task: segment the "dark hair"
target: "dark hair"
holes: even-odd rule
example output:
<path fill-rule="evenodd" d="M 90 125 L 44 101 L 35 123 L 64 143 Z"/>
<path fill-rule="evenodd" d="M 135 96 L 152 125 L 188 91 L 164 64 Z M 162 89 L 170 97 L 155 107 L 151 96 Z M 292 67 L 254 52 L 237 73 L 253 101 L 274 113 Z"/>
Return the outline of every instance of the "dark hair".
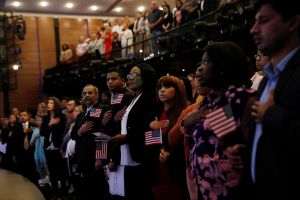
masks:
<path fill-rule="evenodd" d="M 112 31 L 113 37 L 115 37 L 117 40 L 119 36 L 119 33 L 114 31 L 113 33 Z"/>
<path fill-rule="evenodd" d="M 64 100 L 69 101 L 70 100 L 69 97 L 64 96 L 64 97 L 61 98 L 61 100 Z"/>
<path fill-rule="evenodd" d="M 169 88 L 167 87 L 171 87 L 175 88 L 175 92 L 174 103 L 167 112 L 168 117 L 170 121 L 168 131 L 173 127 L 182 111 L 187 105 L 188 104 L 186 94 L 184 82 L 180 79 L 174 76 L 163 76 L 158 80 L 156 89 L 157 91 L 157 98 L 158 96 L 158 92 L 163 86 Z"/>
<path fill-rule="evenodd" d="M 174 14 L 175 20 L 174 19 L 174 24 L 175 26 L 179 26 L 185 24 L 188 20 L 189 16 L 189 12 L 185 9 L 181 9 L 183 10 L 176 10 Z M 178 23 L 176 19 L 176 12 L 180 12 L 181 14 L 181 21 Z"/>
<path fill-rule="evenodd" d="M 215 82 L 217 88 L 226 88 L 232 84 L 236 86 L 246 85 L 248 87 L 251 85 L 250 80 L 250 74 L 249 72 L 250 68 L 248 63 L 247 58 L 244 52 L 236 43 L 229 41 L 223 42 L 215 42 L 211 44 L 206 47 L 206 52 L 216 71 L 215 78 L 216 84 Z"/>
<path fill-rule="evenodd" d="M 19 112 L 21 113 L 25 112 L 26 113 L 30 116 L 33 116 L 31 112 L 30 113 L 29 109 L 24 109 Z"/>
<path fill-rule="evenodd" d="M 175 97 L 176 107 L 181 108 L 183 108 L 187 106 L 187 99 L 184 81 L 181 79 L 174 76 L 162 76 L 157 82 L 156 92 L 158 93 L 158 92 L 163 86 L 168 88 L 169 87 L 174 87 L 176 92 Z M 186 80 L 189 82 L 187 79 Z"/>
<path fill-rule="evenodd" d="M 69 101 L 74 101 L 76 106 L 81 105 L 80 101 L 76 98 L 70 98 Z"/>
<path fill-rule="evenodd" d="M 43 116 L 41 115 L 37 115 L 33 118 L 35 119 L 39 118 L 43 119 Z"/>
<path fill-rule="evenodd" d="M 164 6 L 168 8 L 168 13 L 166 14 L 171 14 L 171 10 L 170 5 L 166 4 L 165 5 L 164 3 L 163 8 Z"/>
<path fill-rule="evenodd" d="M 147 19 L 146 14 L 147 12 L 149 15 L 150 11 L 149 10 L 145 10 L 143 14 L 143 19 L 146 20 Z"/>
<path fill-rule="evenodd" d="M 53 97 L 49 97 L 48 101 L 51 100 L 54 102 L 54 112 L 57 113 L 61 111 L 61 106 L 60 101 L 57 97 L 51 96 Z"/>
<path fill-rule="evenodd" d="M 70 48 L 69 47 L 68 44 L 64 43 L 63 45 L 62 43 L 62 50 L 66 50 Z"/>
<path fill-rule="evenodd" d="M 298 5 L 298 1 L 296 0 L 257 0 L 254 5 L 254 9 L 255 13 L 264 5 L 266 4 L 270 4 L 274 10 L 278 12 L 283 18 L 284 21 L 288 20 L 295 16 L 300 14 L 300 10 Z"/>
<path fill-rule="evenodd" d="M 135 66 L 133 67 L 138 67 L 141 71 L 141 77 L 143 80 L 143 86 L 142 86 L 144 91 L 148 91 L 155 90 L 156 79 L 155 78 L 156 74 L 154 69 L 150 64 L 144 63 L 142 63 Z"/>
<path fill-rule="evenodd" d="M 177 9 L 181 9 L 181 8 L 183 4 L 181 0 L 176 0 L 175 3 L 175 5 Z M 180 6 L 178 8 L 176 4 L 178 1 L 180 4 Z"/>
<path fill-rule="evenodd" d="M 191 102 L 193 102 L 194 101 L 193 96 L 193 90 L 190 80 L 186 77 L 188 76 L 179 76 L 181 77 L 177 77 L 182 80 L 184 84 L 186 96 L 188 101 Z M 194 75 L 193 73 L 192 75 Z"/>
<path fill-rule="evenodd" d="M 14 122 L 17 123 L 18 121 L 18 116 L 14 114 L 10 114 L 8 118 L 11 118 L 9 117 L 14 116 L 16 121 Z"/>
<path fill-rule="evenodd" d="M 121 78 L 123 79 L 127 78 L 125 76 L 125 70 L 119 67 L 111 67 L 107 69 L 107 74 L 110 73 L 114 72 L 118 73 Z"/>

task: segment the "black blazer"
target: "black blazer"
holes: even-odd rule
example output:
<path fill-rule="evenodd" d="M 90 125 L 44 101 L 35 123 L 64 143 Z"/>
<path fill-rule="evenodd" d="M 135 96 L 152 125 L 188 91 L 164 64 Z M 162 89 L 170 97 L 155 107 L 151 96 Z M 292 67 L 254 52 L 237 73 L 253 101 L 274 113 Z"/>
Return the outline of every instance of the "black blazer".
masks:
<path fill-rule="evenodd" d="M 126 142 L 129 146 L 129 148 L 133 161 L 140 163 L 145 173 L 143 175 L 147 184 L 153 184 L 157 183 L 159 176 L 159 160 L 160 146 L 156 145 L 145 146 L 145 132 L 151 130 L 149 124 L 153 120 L 152 116 L 157 108 L 156 92 L 143 92 L 140 97 L 130 111 L 128 116 L 127 125 L 127 132 L 125 144 Z"/>
<path fill-rule="evenodd" d="M 60 123 L 49 127 L 50 118 L 50 114 L 46 115 L 43 119 L 43 121 L 40 130 L 40 134 L 41 136 L 45 136 L 44 143 L 44 148 L 47 148 L 50 144 L 50 136 L 52 132 L 52 140 L 54 147 L 59 148 L 60 148 L 63 138 L 63 136 L 65 128 L 66 119 L 64 114 L 60 112 L 55 113 L 55 117 L 57 117 L 60 119 Z"/>
<path fill-rule="evenodd" d="M 126 143 L 128 143 L 130 151 L 132 158 L 135 162 L 143 162 L 145 158 L 145 132 L 150 130 L 149 125 L 151 121 L 151 115 L 152 117 L 156 107 L 156 96 L 154 92 L 143 92 L 130 111 L 128 117 L 127 124 L 127 128 Z"/>
<path fill-rule="evenodd" d="M 8 156 L 20 156 L 24 148 L 24 137 L 23 128 L 21 123 L 17 122 L 16 124 L 12 125 L 10 124 L 8 128 L 3 129 L 3 134 L 7 133 L 7 152 L 6 152 Z M 11 136 L 9 138 L 8 136 L 11 132 Z"/>
<path fill-rule="evenodd" d="M 298 161 L 296 161 L 300 154 L 299 142 L 300 140 L 300 51 L 299 49 L 286 66 L 283 72 L 281 74 L 274 92 L 275 105 L 269 108 L 266 112 L 262 122 L 263 132 L 257 147 L 256 166 L 256 199 L 293 199 L 298 192 L 296 181 L 300 180 L 300 165 Z M 264 88 L 267 82 L 266 76 L 261 83 L 258 92 L 258 100 L 261 95 Z M 252 131 L 250 137 L 250 153 L 252 150 L 252 146 L 255 130 L 255 123 L 253 123 Z"/>
<path fill-rule="evenodd" d="M 126 106 L 128 106 L 131 102 L 133 98 L 133 93 L 128 90 L 128 88 L 122 88 L 119 92 L 118 90 L 118 94 L 124 94 L 124 95 L 121 102 L 119 103 L 113 104 L 109 103 L 111 104 L 106 108 L 104 112 L 111 110 L 112 114 L 112 120 L 111 120 L 107 123 L 105 127 L 103 125 L 102 128 L 103 132 L 111 136 L 115 136 L 116 134 L 120 133 L 121 127 L 121 123 L 119 122 L 114 122 L 114 119 L 113 119 L 116 113 L 121 110 Z"/>
<path fill-rule="evenodd" d="M 90 109 L 89 111 L 81 113 L 78 117 L 71 133 L 71 138 L 76 140 L 75 153 L 78 160 L 78 166 L 77 171 L 85 174 L 88 173 L 93 173 L 95 169 L 95 143 L 94 141 L 95 135 L 91 134 L 95 132 L 100 132 L 101 119 L 102 119 L 103 112 L 101 111 L 100 115 L 98 116 L 92 116 L 90 115 L 91 111 Z M 89 131 L 81 136 L 78 135 L 78 131 L 81 126 L 87 121 L 91 121 L 93 122 L 93 126 L 92 130 Z M 102 110 L 101 106 L 97 103 L 92 106 L 92 109 L 100 109 Z"/>

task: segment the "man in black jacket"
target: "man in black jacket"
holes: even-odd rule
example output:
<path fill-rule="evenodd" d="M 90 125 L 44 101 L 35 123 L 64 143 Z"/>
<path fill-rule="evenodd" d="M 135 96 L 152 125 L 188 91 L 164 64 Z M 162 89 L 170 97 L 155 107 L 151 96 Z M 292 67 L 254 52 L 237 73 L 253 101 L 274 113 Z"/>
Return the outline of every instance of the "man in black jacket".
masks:
<path fill-rule="evenodd" d="M 111 95 L 111 99 L 108 107 L 104 115 L 102 120 L 102 124 L 103 128 L 102 129 L 104 133 L 112 137 L 120 133 L 121 131 L 121 117 L 120 113 L 125 112 L 125 110 L 130 103 L 133 98 L 133 92 L 129 90 L 126 86 L 125 79 L 125 75 L 124 71 L 115 67 L 113 67 L 108 69 L 106 77 L 107 85 Z M 110 161 L 108 166 L 110 171 L 114 171 L 119 163 L 120 161 L 120 150 L 119 146 L 112 143 L 110 143 L 110 152 L 109 159 Z"/>
<path fill-rule="evenodd" d="M 300 117 L 299 113 L 300 109 L 300 39 L 299 35 L 300 19 L 300 11 L 297 6 L 297 1 L 289 0 L 284 1 L 280 0 L 258 0 L 255 5 L 256 16 L 255 17 L 255 23 L 250 31 L 253 36 L 258 49 L 265 55 L 270 55 L 271 59 L 270 63 L 264 68 L 265 75 L 258 89 L 258 98 L 252 106 L 251 114 L 253 118 L 253 124 L 250 136 L 250 170 L 251 174 L 250 178 L 255 190 L 253 199 L 295 199 L 298 194 L 298 185 L 294 184 L 300 180 L 300 164 L 296 160 L 300 153 L 299 143 L 300 139 Z"/>
<path fill-rule="evenodd" d="M 96 163 L 95 154 L 96 145 L 94 140 L 96 136 L 94 133 L 99 132 L 101 127 L 102 109 L 98 102 L 99 93 L 97 87 L 89 84 L 84 87 L 82 93 L 82 99 L 86 107 L 86 111 L 79 116 L 73 129 L 71 135 L 75 136 L 76 141 L 76 145 L 75 149 L 78 161 L 78 166 L 77 170 L 81 177 L 81 182 L 79 190 L 79 199 L 85 200 L 100 199 L 105 198 L 108 193 L 108 187 L 106 179 L 102 167 L 96 167 L 100 163 Z"/>

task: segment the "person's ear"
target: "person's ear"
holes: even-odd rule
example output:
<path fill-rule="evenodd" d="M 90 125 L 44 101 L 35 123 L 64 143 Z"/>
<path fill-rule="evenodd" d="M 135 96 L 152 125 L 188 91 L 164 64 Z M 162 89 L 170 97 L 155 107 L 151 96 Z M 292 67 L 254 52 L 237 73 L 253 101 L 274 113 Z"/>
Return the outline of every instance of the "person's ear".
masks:
<path fill-rule="evenodd" d="M 289 20 L 289 31 L 294 32 L 294 31 L 299 32 L 300 26 L 300 15 L 297 15 L 293 17 Z"/>

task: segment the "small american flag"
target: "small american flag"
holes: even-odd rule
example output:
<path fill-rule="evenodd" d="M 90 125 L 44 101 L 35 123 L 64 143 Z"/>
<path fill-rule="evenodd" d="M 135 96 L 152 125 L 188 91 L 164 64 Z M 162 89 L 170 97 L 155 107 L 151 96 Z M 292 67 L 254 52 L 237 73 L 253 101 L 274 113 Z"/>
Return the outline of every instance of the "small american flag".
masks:
<path fill-rule="evenodd" d="M 96 144 L 96 152 L 95 156 L 96 160 L 103 159 L 107 159 L 107 145 L 108 141 L 106 140 L 95 140 Z"/>
<path fill-rule="evenodd" d="M 210 126 L 214 133 L 218 135 L 218 137 L 220 137 L 235 130 L 237 128 L 237 124 L 235 120 L 234 119 L 231 108 L 231 107 L 229 104 L 225 106 L 215 110 L 211 112 L 206 115 L 206 118 L 209 122 Z"/>
<path fill-rule="evenodd" d="M 100 117 L 100 115 L 102 111 L 102 109 L 96 108 L 92 108 L 90 111 L 90 117 Z"/>
<path fill-rule="evenodd" d="M 116 104 L 120 104 L 121 103 L 124 96 L 124 94 L 114 94 L 112 97 L 111 105 L 112 103 L 112 105 Z"/>
<path fill-rule="evenodd" d="M 158 129 L 156 130 L 145 132 L 145 144 L 146 146 L 154 144 L 162 144 L 162 138 L 161 129 Z"/>

